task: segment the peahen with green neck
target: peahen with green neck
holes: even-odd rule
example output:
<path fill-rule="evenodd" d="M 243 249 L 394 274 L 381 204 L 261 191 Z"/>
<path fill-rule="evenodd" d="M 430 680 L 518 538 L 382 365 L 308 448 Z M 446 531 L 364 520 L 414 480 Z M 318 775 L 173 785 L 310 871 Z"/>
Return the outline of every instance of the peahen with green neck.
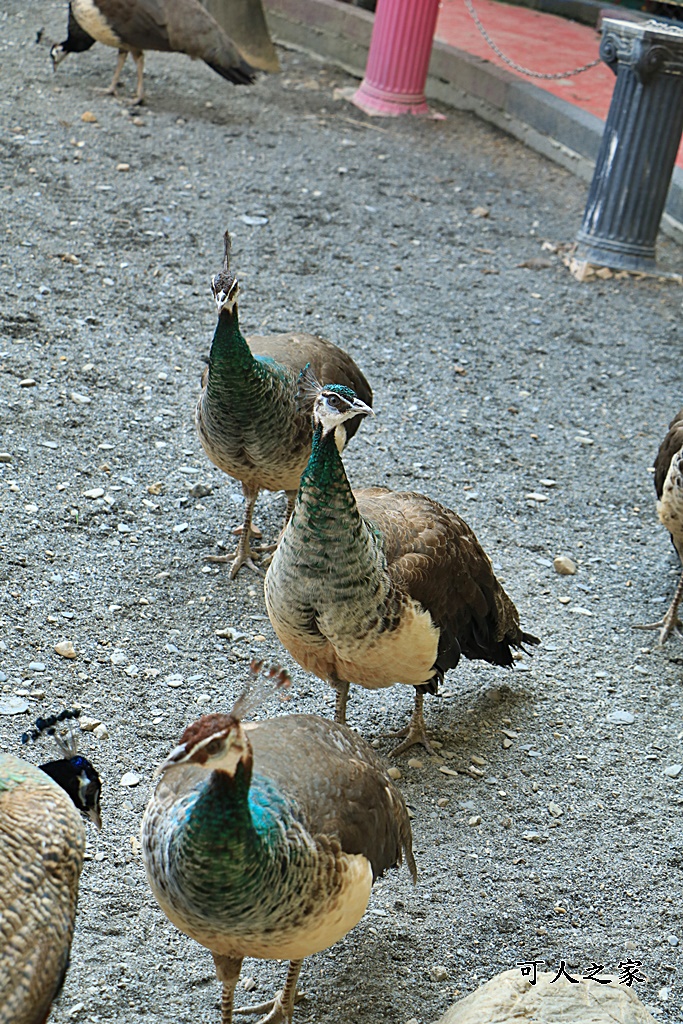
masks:
<path fill-rule="evenodd" d="M 237 302 L 238 282 L 230 270 L 230 235 L 225 232 L 224 270 L 213 278 L 212 287 L 219 315 L 196 412 L 196 422 L 201 444 L 211 461 L 229 475 L 241 481 L 245 504 L 244 518 L 237 550 L 232 556 L 210 556 L 212 561 L 232 561 L 229 578 L 233 578 L 243 564 L 255 569 L 250 543 L 253 510 L 259 490 L 285 491 L 287 498 L 286 523 L 290 516 L 302 472 L 310 454 L 312 401 L 297 402 L 299 372 L 306 366 L 323 382 L 337 381 L 352 387 L 367 405 L 372 403 L 372 392 L 363 374 L 348 354 L 326 340 L 309 334 L 297 333 L 244 337 L 240 331 Z M 363 417 L 357 416 L 347 422 L 339 439 L 342 445 L 355 434 Z"/>
<path fill-rule="evenodd" d="M 56 730 L 74 714 L 63 711 L 60 715 L 37 721 L 32 739 L 45 732 L 55 735 L 63 757 L 38 767 L 18 757 L 0 751 L 0 1024 L 45 1024 L 52 1002 L 64 983 L 77 907 L 79 878 L 83 862 L 86 838 L 81 815 L 100 827 L 100 779 L 89 760 L 77 754 L 73 732 L 69 730 L 68 742 Z"/>
<path fill-rule="evenodd" d="M 335 438 L 347 419 L 373 412 L 347 386 L 319 386 L 309 378 L 307 390 L 316 392 L 313 416 L 314 430 L 311 456 L 303 474 L 294 510 L 266 574 L 265 595 L 269 617 L 281 642 L 303 667 L 331 683 L 337 691 L 335 719 L 344 723 L 350 682 L 375 690 L 400 682 L 415 687 L 415 709 L 404 741 L 393 751 L 394 755 L 419 742 L 430 750 L 423 717 L 423 692 L 435 692 L 446 671 L 456 666 L 461 656 L 503 666 L 513 664 L 511 649 L 538 643 L 537 638 L 521 630 L 517 610 L 496 577 L 490 561 L 471 529 L 456 513 L 422 494 L 374 488 L 352 492 Z"/>
<path fill-rule="evenodd" d="M 304 957 L 325 949 L 343 937 L 363 916 L 374 880 L 405 857 L 415 881 L 409 815 L 402 797 L 369 745 L 348 728 L 312 715 L 287 715 L 256 722 L 241 721 L 251 702 L 245 695 L 229 714 L 209 714 L 188 727 L 177 746 L 156 772 L 161 775 L 142 822 L 142 852 L 149 884 L 164 913 L 175 926 L 211 951 L 222 988 L 222 1024 L 231 1024 L 234 992 L 244 956 L 290 960 L 285 987 L 271 1002 L 247 1011 L 267 1013 L 262 1024 L 291 1021 L 296 995 L 296 984 Z M 277 686 L 289 683 L 285 672 L 270 669 Z M 262 664 L 252 662 L 252 673 L 257 676 Z"/>

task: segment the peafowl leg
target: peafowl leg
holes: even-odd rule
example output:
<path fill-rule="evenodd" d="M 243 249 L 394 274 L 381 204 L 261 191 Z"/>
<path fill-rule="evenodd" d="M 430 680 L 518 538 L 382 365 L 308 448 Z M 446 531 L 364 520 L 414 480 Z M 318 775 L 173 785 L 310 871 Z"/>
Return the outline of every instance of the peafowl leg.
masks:
<path fill-rule="evenodd" d="M 131 103 L 132 106 L 141 105 L 144 101 L 144 87 L 143 83 L 144 69 L 144 53 L 139 50 L 133 50 L 132 55 L 136 64 L 137 72 L 137 87 L 135 96 Z"/>
<path fill-rule="evenodd" d="M 242 486 L 245 502 L 245 511 L 242 525 L 238 528 L 239 540 L 235 553 L 230 555 L 212 555 L 206 556 L 206 561 L 217 563 L 231 562 L 229 574 L 230 579 L 234 579 L 242 565 L 246 565 L 254 571 L 260 574 L 260 570 L 254 563 L 250 546 L 250 538 L 252 531 L 259 535 L 259 531 L 253 530 L 252 523 L 253 510 L 260 488 L 249 488 L 244 482 Z"/>
<path fill-rule="evenodd" d="M 282 991 L 276 993 L 272 1000 L 254 1006 L 235 1008 L 234 1012 L 238 1014 L 247 1014 L 266 1013 L 256 1024 L 291 1024 L 295 1004 L 304 998 L 303 992 L 297 991 L 296 985 L 304 959 L 290 961 L 285 985 Z"/>
<path fill-rule="evenodd" d="M 116 67 L 113 78 L 110 84 L 106 89 L 98 90 L 106 95 L 115 95 L 121 74 L 129 51 L 121 48 L 118 52 L 118 58 Z"/>
<path fill-rule="evenodd" d="M 215 965 L 218 980 L 222 982 L 222 997 L 221 1002 L 222 1024 L 232 1024 L 233 1018 L 233 1008 L 234 992 L 240 973 L 243 958 L 232 958 L 212 953 Z"/>
<path fill-rule="evenodd" d="M 272 559 L 272 555 L 278 546 L 291 517 L 295 505 L 297 493 L 296 491 L 286 491 L 287 505 L 283 525 L 277 540 L 275 543 L 261 546 L 261 552 L 266 552 L 270 553 L 261 561 L 262 566 L 266 567 Z M 255 531 L 252 526 L 252 533 Z"/>
<path fill-rule="evenodd" d="M 432 755 L 436 753 L 428 738 L 423 713 L 424 694 L 415 688 L 415 704 L 409 725 L 405 728 L 389 735 L 397 737 L 405 736 L 405 740 L 391 751 L 391 756 L 397 756 L 413 746 L 420 744 Z"/>
<path fill-rule="evenodd" d="M 674 597 L 666 613 L 662 619 L 657 622 L 643 625 L 635 625 L 634 628 L 644 630 L 652 630 L 659 629 L 659 644 L 663 645 L 669 637 L 674 631 L 680 638 L 682 635 L 679 628 L 682 624 L 678 616 L 678 608 L 683 598 L 683 571 L 682 571 Z"/>
<path fill-rule="evenodd" d="M 335 713 L 334 720 L 339 723 L 346 724 L 346 709 L 349 691 L 349 683 L 335 678 L 330 680 L 331 685 L 333 686 L 336 692 Z"/>

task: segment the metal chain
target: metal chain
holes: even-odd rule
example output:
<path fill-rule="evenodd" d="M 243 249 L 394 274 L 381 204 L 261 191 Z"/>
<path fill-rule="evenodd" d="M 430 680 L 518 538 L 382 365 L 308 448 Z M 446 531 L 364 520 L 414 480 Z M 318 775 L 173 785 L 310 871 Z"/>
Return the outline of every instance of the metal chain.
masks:
<path fill-rule="evenodd" d="M 467 9 L 484 39 L 488 45 L 504 63 L 523 75 L 539 79 L 550 80 L 566 79 L 584 72 L 600 64 L 602 60 L 599 58 L 589 63 L 570 71 L 555 73 L 541 73 L 522 67 L 504 54 L 488 34 L 473 7 L 472 0 L 464 0 Z"/>

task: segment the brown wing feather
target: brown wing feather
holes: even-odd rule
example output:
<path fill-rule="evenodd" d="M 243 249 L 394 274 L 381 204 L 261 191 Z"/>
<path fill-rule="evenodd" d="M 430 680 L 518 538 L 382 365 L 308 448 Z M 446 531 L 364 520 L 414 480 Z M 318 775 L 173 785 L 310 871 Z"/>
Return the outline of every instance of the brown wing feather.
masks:
<path fill-rule="evenodd" d="M 381 532 L 389 572 L 396 585 L 426 608 L 441 631 L 436 667 L 442 672 L 456 665 L 461 652 L 470 658 L 478 658 L 502 665 L 512 664 L 510 647 L 520 647 L 524 642 L 536 644 L 538 639 L 521 631 L 517 609 L 495 576 L 491 562 L 470 527 L 456 513 L 426 496 L 413 492 L 393 492 L 374 488 L 354 492 L 361 514 Z"/>
<path fill-rule="evenodd" d="M 655 463 L 654 481 L 657 497 L 661 499 L 667 474 L 673 457 L 683 446 L 683 408 L 676 415 L 670 422 L 668 431 L 659 448 Z"/>
<path fill-rule="evenodd" d="M 247 731 L 254 753 L 254 771 L 272 779 L 283 793 L 295 800 L 306 828 L 314 835 L 321 835 L 338 840 L 344 853 L 364 855 L 371 863 L 375 879 L 388 868 L 400 864 L 404 855 L 415 880 L 416 876 L 409 816 L 403 799 L 380 761 L 366 742 L 347 727 L 312 715 L 291 715 L 253 724 Z"/>

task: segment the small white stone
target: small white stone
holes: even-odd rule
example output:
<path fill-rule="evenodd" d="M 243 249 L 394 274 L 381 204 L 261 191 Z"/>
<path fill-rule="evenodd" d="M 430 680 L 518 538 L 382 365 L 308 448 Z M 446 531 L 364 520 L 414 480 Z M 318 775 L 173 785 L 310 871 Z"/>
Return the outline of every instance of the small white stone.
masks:
<path fill-rule="evenodd" d="M 556 572 L 561 575 L 572 575 L 576 574 L 577 566 L 575 562 L 567 556 L 561 555 L 555 557 L 553 560 L 553 566 Z"/>
<path fill-rule="evenodd" d="M 120 780 L 120 786 L 128 788 L 137 786 L 141 782 L 141 777 L 134 771 L 130 771 L 125 773 Z"/>
<path fill-rule="evenodd" d="M 674 764 L 669 766 L 664 769 L 664 774 L 668 777 L 673 778 L 677 778 L 683 769 L 683 764 Z"/>
<path fill-rule="evenodd" d="M 396 767 L 390 767 L 387 771 L 387 773 L 392 780 L 396 781 L 402 778 L 402 774 L 400 770 Z"/>
<path fill-rule="evenodd" d="M 477 815 L 473 815 L 475 816 L 470 817 L 468 821 L 468 826 L 475 827 L 481 824 L 481 816 Z"/>
<path fill-rule="evenodd" d="M 102 722 L 97 718 L 85 716 L 81 716 L 79 719 L 79 725 L 81 730 L 87 732 L 91 732 Z"/>
<path fill-rule="evenodd" d="M 438 982 L 442 982 L 448 980 L 449 976 L 449 971 L 444 965 L 435 965 L 430 970 L 430 976 L 433 981 Z"/>
<path fill-rule="evenodd" d="M 91 403 L 91 398 L 77 392 L 72 392 L 71 397 L 72 401 L 76 404 L 83 405 Z"/>
<path fill-rule="evenodd" d="M 119 649 L 115 649 L 110 658 L 111 663 L 116 666 L 123 665 L 127 664 L 128 660 L 129 660 L 127 656 L 123 651 Z"/>
<path fill-rule="evenodd" d="M 106 725 L 100 722 L 93 730 L 93 735 L 99 740 L 107 739 L 109 735 Z"/>
<path fill-rule="evenodd" d="M 423 762 L 416 758 L 410 758 L 407 763 L 409 767 L 418 769 L 423 768 Z"/>
<path fill-rule="evenodd" d="M 555 818 L 561 817 L 564 813 L 562 808 L 556 802 L 552 801 L 548 804 L 548 810 L 551 816 Z"/>
<path fill-rule="evenodd" d="M 83 492 L 83 496 L 90 499 L 96 499 L 104 496 L 105 492 L 103 488 L 99 487 L 96 487 Z"/>
<path fill-rule="evenodd" d="M 182 674 L 172 674 L 167 676 L 165 681 L 167 685 L 173 688 L 177 688 L 183 685 L 184 680 Z"/>
<path fill-rule="evenodd" d="M 54 649 L 57 654 L 66 659 L 73 659 L 77 658 L 77 654 L 73 646 L 73 643 L 69 640 L 63 640 L 56 644 Z"/>

